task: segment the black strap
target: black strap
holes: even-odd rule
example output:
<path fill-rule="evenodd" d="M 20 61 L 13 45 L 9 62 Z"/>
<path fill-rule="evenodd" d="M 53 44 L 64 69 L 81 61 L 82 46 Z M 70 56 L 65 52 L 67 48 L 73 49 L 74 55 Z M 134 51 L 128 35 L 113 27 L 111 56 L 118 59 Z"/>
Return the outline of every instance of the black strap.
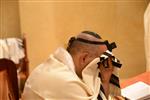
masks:
<path fill-rule="evenodd" d="M 97 99 L 99 100 L 103 100 L 101 96 L 100 95 L 99 93 Z"/>
<path fill-rule="evenodd" d="M 105 52 L 103 54 L 109 57 L 111 57 L 113 56 L 109 53 Z"/>
<path fill-rule="evenodd" d="M 120 88 L 120 86 L 119 79 L 116 75 L 112 74 L 110 79 L 110 83 L 111 83 L 119 88 Z"/>
<path fill-rule="evenodd" d="M 119 63 L 112 60 L 112 65 L 117 67 L 120 68 L 121 68 L 122 64 Z"/>
<path fill-rule="evenodd" d="M 93 41 L 90 41 L 85 39 L 79 38 L 76 39 L 76 40 L 86 43 L 98 45 L 106 45 L 106 44 L 105 40 L 104 42 Z"/>

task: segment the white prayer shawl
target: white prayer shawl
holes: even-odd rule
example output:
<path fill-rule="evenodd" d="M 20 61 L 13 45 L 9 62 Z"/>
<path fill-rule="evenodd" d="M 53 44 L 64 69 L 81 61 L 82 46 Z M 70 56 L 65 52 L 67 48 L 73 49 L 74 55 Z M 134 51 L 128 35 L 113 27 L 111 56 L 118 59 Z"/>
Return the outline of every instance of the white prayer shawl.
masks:
<path fill-rule="evenodd" d="M 150 71 L 150 2 L 149 4 L 144 15 L 144 19 L 145 33 L 145 37 L 144 35 L 145 43 L 145 47 L 146 61 L 147 71 Z"/>
<path fill-rule="evenodd" d="M 88 68 L 88 66 L 85 68 L 82 75 L 83 75 L 83 80 L 80 79 L 76 74 L 74 68 L 75 68 L 74 65 L 71 55 L 64 49 L 62 48 L 58 48 L 54 54 L 50 55 L 49 59 L 42 64 L 35 68 L 31 74 L 30 75 L 25 85 L 25 86 L 22 98 L 24 100 L 97 100 L 97 97 L 100 91 L 100 86 L 101 82 L 99 77 L 98 76 L 98 70 L 97 72 L 96 68 Z M 106 100 L 106 98 L 104 94 L 102 93 L 101 95 L 103 99 L 104 100 Z"/>
<path fill-rule="evenodd" d="M 100 77 L 98 76 L 99 72 L 99 70 L 97 70 L 97 67 L 93 67 L 96 65 L 91 65 L 93 66 L 90 65 L 95 63 L 91 63 L 83 70 L 82 75 L 83 79 L 82 80 L 77 76 L 75 72 L 75 68 L 72 57 L 71 56 L 66 50 L 62 48 L 58 48 L 54 54 L 50 55 L 49 59 L 34 69 L 27 80 L 25 86 L 24 91 L 22 96 L 22 100 L 97 100 L 98 95 L 99 93 L 102 99 L 103 100 L 107 100 L 104 94 L 100 89 L 101 83 Z M 115 88 L 117 87 L 112 84 L 109 86 L 114 89 L 111 91 L 109 98 L 109 100 L 116 100 L 112 98 L 115 94 L 115 96 L 119 94 L 120 88 Z M 95 59 L 91 62 L 96 62 L 100 59 L 98 58 L 99 59 Z M 116 75 L 117 69 L 115 69 L 116 72 L 114 72 L 115 74 Z M 114 90 L 118 91 L 117 92 L 112 91 Z"/>

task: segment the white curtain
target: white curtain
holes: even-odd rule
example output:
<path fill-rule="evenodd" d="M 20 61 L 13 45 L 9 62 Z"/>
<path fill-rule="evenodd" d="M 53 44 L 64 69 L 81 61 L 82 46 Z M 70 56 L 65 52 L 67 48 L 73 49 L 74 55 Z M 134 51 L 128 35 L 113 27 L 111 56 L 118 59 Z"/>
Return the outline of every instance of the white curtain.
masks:
<path fill-rule="evenodd" d="M 145 34 L 144 38 L 145 40 L 145 47 L 146 61 L 146 67 L 147 71 L 150 71 L 150 2 L 145 12 L 144 16 L 144 20 Z"/>

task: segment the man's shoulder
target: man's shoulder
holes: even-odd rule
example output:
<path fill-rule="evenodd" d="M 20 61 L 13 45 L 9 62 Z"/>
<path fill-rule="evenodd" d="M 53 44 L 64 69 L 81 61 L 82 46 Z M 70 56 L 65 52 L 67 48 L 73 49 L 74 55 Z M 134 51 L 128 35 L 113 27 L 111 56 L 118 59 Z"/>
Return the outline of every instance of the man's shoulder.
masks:
<path fill-rule="evenodd" d="M 67 66 L 60 62 L 56 61 L 53 59 L 47 59 L 47 60 L 35 68 L 30 75 L 28 79 L 28 82 L 31 82 L 33 80 L 39 82 L 37 81 L 47 80 L 44 82 L 59 81 L 65 81 L 63 82 L 68 81 L 75 80 L 79 80 L 79 79 L 76 74 L 69 69 L 68 66 Z"/>
<path fill-rule="evenodd" d="M 32 88 L 32 90 L 33 90 L 37 92 L 39 92 L 47 90 L 57 91 L 56 88 L 60 88 L 58 89 L 62 90 L 68 87 L 68 86 L 72 86 L 72 84 L 81 83 L 82 85 L 82 83 L 75 73 L 74 73 L 66 66 L 62 64 L 55 64 L 55 63 L 50 61 L 50 58 L 49 60 L 45 62 L 40 65 L 34 70 L 33 71 L 30 75 L 26 83 L 26 86 Z"/>

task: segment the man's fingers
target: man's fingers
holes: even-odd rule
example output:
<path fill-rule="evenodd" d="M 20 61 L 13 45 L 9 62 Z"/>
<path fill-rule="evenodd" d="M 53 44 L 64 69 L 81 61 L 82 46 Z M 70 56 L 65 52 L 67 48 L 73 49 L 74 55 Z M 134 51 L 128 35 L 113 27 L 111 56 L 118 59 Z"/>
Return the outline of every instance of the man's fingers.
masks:
<path fill-rule="evenodd" d="M 108 59 L 104 61 L 104 62 L 100 64 L 100 69 L 103 70 L 113 70 L 113 67 L 111 58 L 108 58 Z"/>
<path fill-rule="evenodd" d="M 113 69 L 112 60 L 111 56 L 109 59 L 108 57 L 108 62 L 110 70 L 111 69 Z"/>
<path fill-rule="evenodd" d="M 103 62 L 103 66 L 106 68 L 110 68 L 109 67 L 108 59 L 107 59 Z"/>

